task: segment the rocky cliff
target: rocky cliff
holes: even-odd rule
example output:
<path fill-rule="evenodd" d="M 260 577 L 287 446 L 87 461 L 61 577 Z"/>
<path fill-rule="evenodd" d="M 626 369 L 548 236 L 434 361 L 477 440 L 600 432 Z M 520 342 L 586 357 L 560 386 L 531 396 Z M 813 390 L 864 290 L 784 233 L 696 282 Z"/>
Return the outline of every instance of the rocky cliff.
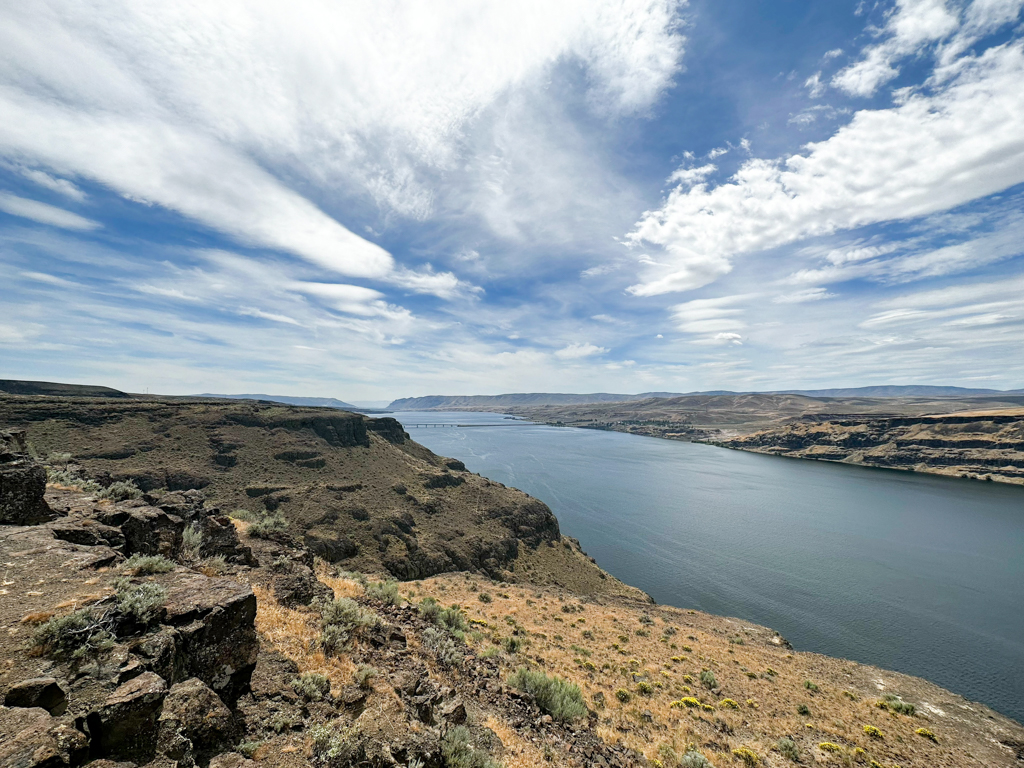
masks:
<path fill-rule="evenodd" d="M 971 768 L 1018 766 L 1024 747 L 1024 727 L 926 682 L 845 661 L 795 652 L 775 632 L 740 622 L 606 594 L 586 596 L 549 585 L 501 582 L 464 571 L 398 585 L 331 567 L 285 529 L 228 518 L 195 490 L 138 492 L 50 484 L 43 499 L 38 484 L 0 502 L 49 509 L 47 519 L 34 525 L 0 525 L 0 560 L 5 567 L 0 596 L 0 765 L 4 768 L 261 768 L 472 768 L 781 765 L 802 764 Z M 565 540 L 536 548 L 578 558 L 574 542 Z"/>
<path fill-rule="evenodd" d="M 790 457 L 824 460 L 1020 484 L 1024 484 L 1024 411 L 1008 409 L 993 411 L 979 411 L 921 417 L 836 419 L 822 421 L 812 418 L 805 418 L 774 428 L 719 442 L 722 446 Z"/>

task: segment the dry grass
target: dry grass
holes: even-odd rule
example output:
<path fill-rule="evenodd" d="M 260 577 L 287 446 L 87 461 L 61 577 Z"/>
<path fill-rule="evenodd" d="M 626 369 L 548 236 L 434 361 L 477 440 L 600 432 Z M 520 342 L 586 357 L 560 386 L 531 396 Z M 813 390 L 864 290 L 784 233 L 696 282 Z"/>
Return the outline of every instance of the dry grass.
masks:
<path fill-rule="evenodd" d="M 301 672 L 314 672 L 322 674 L 331 681 L 332 686 L 339 689 L 350 684 L 356 667 L 348 657 L 329 657 L 317 648 L 317 641 L 320 635 L 319 616 L 311 610 L 296 610 L 287 608 L 277 603 L 266 588 L 252 586 L 257 599 L 256 627 L 261 636 L 276 650 L 295 661 Z"/>
<path fill-rule="evenodd" d="M 501 761 L 503 768 L 533 768 L 542 765 L 560 766 L 557 757 L 550 761 L 546 761 L 542 750 L 522 737 L 518 732 L 503 722 L 491 716 L 484 721 L 483 725 L 495 733 L 501 741 L 505 751 Z"/>
<path fill-rule="evenodd" d="M 746 747 L 758 755 L 764 764 L 783 765 L 789 762 L 771 750 L 780 737 L 791 737 L 799 743 L 805 762 L 840 764 L 862 757 L 885 766 L 981 765 L 943 747 L 913 734 L 925 721 L 936 734 L 945 725 L 921 713 L 916 717 L 892 715 L 874 706 L 882 694 L 867 668 L 848 661 L 788 651 L 773 632 L 735 620 L 671 608 L 604 599 L 587 602 L 558 589 L 496 584 L 477 576 L 444 575 L 407 585 L 418 599 L 429 594 L 445 605 L 460 604 L 483 636 L 474 642 L 478 651 L 495 646 L 518 630 L 525 643 L 518 653 L 501 652 L 509 670 L 526 661 L 579 684 L 589 705 L 599 713 L 598 735 L 610 744 L 620 742 L 656 760 L 665 746 L 683 754 L 688 745 L 697 745 L 716 766 L 736 765 L 732 750 Z M 518 745 L 514 733 L 490 726 L 523 765 L 538 765 L 536 747 Z M 843 745 L 841 754 L 824 753 L 816 746 L 824 741 Z M 709 669 L 717 680 L 713 690 L 701 684 L 700 673 Z M 883 741 L 865 734 L 865 725 L 876 726 L 887 734 Z M 685 696 L 698 700 L 696 708 L 672 704 Z M 625 704 L 615 697 L 619 688 L 632 694 Z M 796 712 L 802 703 L 811 710 L 807 717 Z M 488 592 L 492 602 L 481 602 L 480 592 Z M 812 681 L 820 690 L 808 690 L 805 681 Z"/>

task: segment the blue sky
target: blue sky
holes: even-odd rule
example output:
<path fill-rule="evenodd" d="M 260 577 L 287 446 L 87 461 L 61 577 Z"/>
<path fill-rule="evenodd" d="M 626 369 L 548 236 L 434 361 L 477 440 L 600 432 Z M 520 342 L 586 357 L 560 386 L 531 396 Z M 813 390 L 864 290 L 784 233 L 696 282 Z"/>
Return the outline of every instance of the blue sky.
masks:
<path fill-rule="evenodd" d="M 896 383 L 1024 387 L 1024 0 L 805 1 L 601 0 L 418 3 L 26 1 L 0 8 L 0 377 L 71 381 L 166 393 L 257 391 L 368 400 L 427 394 L 809 388 Z"/>

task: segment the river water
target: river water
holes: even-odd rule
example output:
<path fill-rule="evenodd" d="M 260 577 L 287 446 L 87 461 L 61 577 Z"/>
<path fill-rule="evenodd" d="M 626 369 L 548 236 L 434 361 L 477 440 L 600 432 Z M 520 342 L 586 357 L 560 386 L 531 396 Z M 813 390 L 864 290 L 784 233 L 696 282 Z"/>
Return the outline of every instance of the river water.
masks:
<path fill-rule="evenodd" d="M 497 414 L 396 412 L 413 438 L 437 453 L 462 460 L 471 471 L 525 491 L 547 503 L 559 519 L 563 533 L 579 539 L 586 551 L 614 576 L 649 593 L 659 603 L 740 618 L 776 629 L 799 650 L 817 652 L 920 676 L 1024 722 L 1024 488 L 884 470 L 759 455 L 702 445 L 608 432 L 514 423 Z M 497 426 L 414 428 L 426 424 L 493 424 Z"/>

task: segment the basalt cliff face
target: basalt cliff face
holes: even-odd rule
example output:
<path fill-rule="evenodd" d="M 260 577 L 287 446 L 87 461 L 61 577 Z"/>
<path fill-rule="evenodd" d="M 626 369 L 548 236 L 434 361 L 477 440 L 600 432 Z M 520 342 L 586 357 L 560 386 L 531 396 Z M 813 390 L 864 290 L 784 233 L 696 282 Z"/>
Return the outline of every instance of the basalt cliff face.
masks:
<path fill-rule="evenodd" d="M 466 471 L 461 462 L 441 457 L 412 441 L 394 418 L 373 418 L 331 409 L 243 402 L 0 396 L 0 422 L 22 429 L 22 439 L 41 456 L 66 453 L 62 464 L 103 487 L 129 480 L 145 492 L 201 490 L 210 503 L 243 517 L 278 519 L 317 556 L 351 570 L 388 573 L 399 579 L 421 578 L 449 571 L 469 571 L 500 579 L 560 584 L 582 592 L 635 592 L 606 575 L 573 545 L 565 551 L 557 520 L 546 505 L 524 493 Z"/>
<path fill-rule="evenodd" d="M 805 764 L 930 768 L 1014 768 L 1024 756 L 1024 727 L 924 681 L 854 663 L 795 651 L 775 632 L 740 621 L 662 606 L 613 592 L 582 594 L 546 583 L 504 582 L 466 571 L 397 584 L 338 569 L 318 557 L 293 531 L 229 517 L 207 502 L 201 491 L 106 489 L 80 478 L 79 486 L 29 483 L 0 486 L 0 499 L 19 521 L 34 517 L 16 507 L 47 511 L 36 524 L 0 524 L 0 702 L 0 765 L 4 768 L 398 768 L 477 768 L 780 765 Z M 567 553 L 577 570 L 589 567 L 572 541 L 539 543 L 537 552 Z M 12 435 L 0 466 L 38 466 Z M 50 478 L 68 482 L 67 458 Z"/>
<path fill-rule="evenodd" d="M 990 412 L 983 411 L 918 417 L 841 419 L 819 421 L 809 418 L 717 443 L 727 447 L 791 457 L 822 460 L 1019 484 L 1024 484 L 1024 411 L 1004 410 Z"/>

